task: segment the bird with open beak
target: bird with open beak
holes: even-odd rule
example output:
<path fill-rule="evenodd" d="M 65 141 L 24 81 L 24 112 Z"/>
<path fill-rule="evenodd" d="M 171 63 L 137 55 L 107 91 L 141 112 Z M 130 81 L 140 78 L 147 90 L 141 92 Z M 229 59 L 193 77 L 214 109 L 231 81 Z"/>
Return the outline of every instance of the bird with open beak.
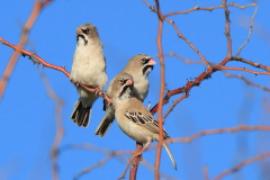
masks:
<path fill-rule="evenodd" d="M 91 24 L 85 24 L 78 27 L 76 31 L 76 47 L 74 55 L 71 73 L 70 77 L 73 82 L 83 84 L 91 87 L 95 87 L 97 90 L 101 90 L 105 84 L 107 80 L 106 67 L 105 59 L 102 44 L 99 35 L 95 26 Z M 72 113 L 71 118 L 77 125 L 85 127 L 89 124 L 89 117 L 91 113 L 91 109 L 94 103 L 98 97 L 96 92 L 89 92 L 82 89 L 81 87 L 77 86 L 77 89 L 80 97 L 76 104 Z"/>

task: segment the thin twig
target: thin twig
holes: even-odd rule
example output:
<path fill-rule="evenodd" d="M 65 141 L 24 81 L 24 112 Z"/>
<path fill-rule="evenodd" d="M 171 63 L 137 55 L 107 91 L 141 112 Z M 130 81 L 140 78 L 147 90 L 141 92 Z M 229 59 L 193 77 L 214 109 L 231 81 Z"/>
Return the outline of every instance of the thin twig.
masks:
<path fill-rule="evenodd" d="M 212 67 L 216 70 L 224 70 L 237 71 L 241 71 L 250 73 L 256 75 L 268 75 L 269 77 L 270 73 L 270 72 L 258 71 L 253 70 L 245 68 L 246 67 L 232 67 L 220 65 L 213 65 Z"/>
<path fill-rule="evenodd" d="M 193 43 L 187 38 L 186 37 L 182 32 L 179 27 L 177 27 L 176 23 L 171 19 L 170 19 L 163 15 L 163 20 L 164 20 L 173 27 L 178 37 L 184 41 L 199 57 L 203 64 L 204 63 L 207 67 L 209 64 L 209 63 L 206 58 L 196 45 Z M 152 6 L 151 5 L 147 0 L 144 0 L 145 5 L 149 8 L 152 12 L 157 13 L 159 14 L 157 8 L 156 8 Z"/>
<path fill-rule="evenodd" d="M 127 173 L 129 168 L 130 168 L 130 166 L 132 162 L 130 162 L 133 160 L 131 160 L 129 161 L 128 161 L 123 171 L 119 177 L 118 176 L 118 180 L 126 179 L 125 178 Z M 135 179 L 136 179 L 136 178 L 135 177 Z"/>
<path fill-rule="evenodd" d="M 209 176 L 208 167 L 207 166 L 203 168 L 203 172 L 204 180 L 209 180 Z"/>
<path fill-rule="evenodd" d="M 204 63 L 207 67 L 209 64 L 209 63 L 206 58 L 196 45 L 193 43 L 187 38 L 186 37 L 181 31 L 179 27 L 176 25 L 175 21 L 174 21 L 171 19 L 166 18 L 166 22 L 172 26 L 178 37 L 184 41 L 199 57 L 203 64 Z"/>
<path fill-rule="evenodd" d="M 255 18 L 257 14 L 258 8 L 257 2 L 253 3 L 255 4 L 255 8 L 251 17 L 250 16 L 249 24 L 249 28 L 247 37 L 240 46 L 237 51 L 235 55 L 235 56 L 239 56 L 244 48 L 248 45 L 252 37 L 254 30 Z"/>
<path fill-rule="evenodd" d="M 187 98 L 187 94 L 183 94 L 183 95 L 176 99 L 173 103 L 168 109 L 164 116 L 164 118 L 165 120 L 172 111 L 173 111 L 176 106 L 186 98 Z"/>
<path fill-rule="evenodd" d="M 270 158 L 270 152 L 265 152 L 260 154 L 259 154 L 255 156 L 240 162 L 240 163 L 234 166 L 233 167 L 226 170 L 225 170 L 215 177 L 212 179 L 216 180 L 220 180 L 227 176 L 228 176 L 235 173 L 239 171 L 243 168 L 251 164 L 257 162 L 255 161 L 260 161 L 265 159 Z"/>
<path fill-rule="evenodd" d="M 249 86 L 257 88 L 269 93 L 270 91 L 270 87 L 267 87 L 254 82 L 242 75 L 237 75 L 228 73 L 224 73 L 225 76 L 229 78 L 234 78 L 242 80 L 243 82 Z"/>
<path fill-rule="evenodd" d="M 177 138 L 173 138 L 166 140 L 166 142 L 170 143 L 174 142 L 173 143 L 179 142 L 180 143 L 190 143 L 194 141 L 196 139 L 206 136 L 213 135 L 217 135 L 231 133 L 236 133 L 244 131 L 270 131 L 270 126 L 264 125 L 239 125 L 235 127 L 224 128 L 205 130 L 201 131 L 190 136 Z"/>
<path fill-rule="evenodd" d="M 166 57 L 172 57 L 178 60 L 179 60 L 185 64 L 203 64 L 202 61 L 194 60 L 187 57 L 185 57 L 176 53 L 177 52 L 171 51 L 170 52 L 163 55 Z"/>
<path fill-rule="evenodd" d="M 163 140 L 164 136 L 163 129 L 163 97 L 165 93 L 165 83 L 166 85 L 165 78 L 165 67 L 164 56 L 162 40 L 163 30 L 164 21 L 162 20 L 164 19 L 160 8 L 159 0 L 155 0 L 155 4 L 157 11 L 158 22 L 157 37 L 157 42 L 158 54 L 160 62 L 160 79 L 161 83 L 160 87 L 159 100 L 157 112 L 158 116 L 157 119 L 160 130 L 159 131 L 159 139 L 156 151 L 155 165 L 154 163 L 155 169 L 155 179 L 158 180 L 160 179 L 160 163 L 162 148 Z"/>
<path fill-rule="evenodd" d="M 231 33 L 231 29 L 230 25 L 231 27 L 230 15 L 230 11 L 228 7 L 227 0 L 222 0 L 222 4 L 224 8 L 225 20 L 225 33 L 227 48 L 227 53 L 226 57 L 231 58 L 232 54 L 232 42 Z"/>
<path fill-rule="evenodd" d="M 13 53 L 10 57 L 9 62 L 6 67 L 1 77 L 0 82 L 0 98 L 2 98 L 8 82 L 13 71 L 17 63 L 17 60 L 21 53 L 18 51 L 17 50 L 17 49 L 21 49 L 24 47 L 28 40 L 29 33 L 34 25 L 43 9 L 53 1 L 50 0 L 36 0 L 35 4 L 34 4 L 30 15 L 26 21 L 22 29 L 19 42 L 16 46 L 18 47 Z"/>
<path fill-rule="evenodd" d="M 142 155 L 138 155 L 140 156 L 137 156 L 133 158 L 130 170 L 129 177 L 130 180 L 136 180 L 138 168 L 139 167 L 139 163 L 142 157 Z M 141 144 L 137 143 L 136 144 L 136 148 L 135 152 L 139 152 L 143 150 L 143 146 Z"/>
<path fill-rule="evenodd" d="M 252 61 L 242 57 L 236 56 L 234 56 L 230 59 L 233 61 L 241 62 L 242 63 L 247 64 L 256 68 L 259 69 L 266 70 L 264 71 L 270 72 L 270 66 L 265 65 L 258 63 Z"/>
<path fill-rule="evenodd" d="M 55 105 L 55 119 L 56 127 L 54 141 L 51 147 L 51 151 L 52 171 L 52 178 L 53 180 L 57 180 L 60 179 L 59 176 L 59 168 L 58 161 L 60 145 L 64 136 L 64 132 L 63 121 L 62 112 L 64 104 L 64 102 L 56 93 L 50 84 L 48 78 L 44 75 L 46 74 L 41 74 L 41 78 L 43 81 L 45 85 L 46 91 L 48 96 L 54 101 Z"/>
<path fill-rule="evenodd" d="M 209 7 L 205 7 L 195 6 L 189 9 L 167 13 L 163 16 L 168 17 L 179 15 L 189 14 L 194 12 L 197 11 L 207 11 L 211 12 L 215 10 L 222 9 L 224 8 L 224 5 L 220 4 L 222 5 L 220 5 Z M 241 9 L 244 9 L 256 6 L 256 4 L 254 3 L 252 3 L 244 5 L 239 4 L 232 2 L 227 4 L 229 7 L 233 7 Z"/>
<path fill-rule="evenodd" d="M 95 169 L 99 168 L 105 165 L 108 161 L 112 159 L 112 157 L 111 156 L 107 156 L 105 157 L 94 164 L 84 169 L 80 172 L 75 175 L 73 179 L 76 180 L 80 179 L 83 176 L 87 174 L 88 174 Z"/>

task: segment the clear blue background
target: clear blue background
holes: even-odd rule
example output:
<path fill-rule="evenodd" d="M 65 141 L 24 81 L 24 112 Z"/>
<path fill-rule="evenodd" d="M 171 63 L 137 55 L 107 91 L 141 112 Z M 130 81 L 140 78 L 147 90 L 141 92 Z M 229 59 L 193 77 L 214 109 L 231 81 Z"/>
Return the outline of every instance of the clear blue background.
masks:
<path fill-rule="evenodd" d="M 54 138 L 55 132 L 54 102 L 49 99 L 44 88 L 44 84 L 39 75 L 39 71 L 45 72 L 57 94 L 64 100 L 63 116 L 65 131 L 64 139 L 61 145 L 72 144 L 89 143 L 105 149 L 118 150 L 131 150 L 135 149 L 135 143 L 120 131 L 115 122 L 104 138 L 100 138 L 94 135 L 95 129 L 104 113 L 101 109 L 101 98 L 95 105 L 91 125 L 86 129 L 77 127 L 70 119 L 70 114 L 78 96 L 74 87 L 64 75 L 58 72 L 35 65 L 26 58 L 21 57 L 18 63 L 6 90 L 4 98 L 0 103 L 0 179 L 51 179 L 50 149 Z M 110 79 L 124 67 L 128 59 L 138 53 L 145 53 L 157 57 L 156 37 L 157 31 L 157 16 L 147 8 L 141 0 L 131 1 L 118 0 L 114 1 L 61 0 L 55 1 L 43 11 L 31 32 L 26 48 L 35 52 L 52 64 L 64 66 L 70 71 L 75 44 L 75 28 L 83 23 L 90 22 L 97 26 L 104 45 L 105 54 L 108 63 L 107 70 Z M 259 90 L 248 87 L 240 80 L 225 78 L 222 72 L 218 72 L 199 86 L 192 89 L 191 96 L 179 105 L 168 118 L 165 127 L 172 137 L 188 136 L 201 130 L 235 126 L 240 123 L 253 124 L 269 124 L 269 111 L 263 105 L 269 101 L 269 95 Z M 171 147 L 178 163 L 179 171 L 173 170 L 166 154 L 162 155 L 161 172 L 179 179 L 203 179 L 203 168 L 208 166 L 210 178 L 242 160 L 253 156 L 260 152 L 269 151 L 267 133 L 257 133 L 251 132 L 234 134 L 205 137 L 188 144 L 173 144 Z M 213 12 L 198 12 L 174 18 L 186 37 L 196 44 L 202 52 L 212 62 L 219 62 L 226 55 L 226 41 L 224 35 L 224 10 L 217 10 Z M 0 8 L 0 36 L 13 43 L 17 43 L 23 25 L 30 13 L 34 0 L 14 0 L 2 2 Z M 269 49 L 270 26 L 269 22 L 270 12 L 270 2 L 265 0 L 259 2 L 259 10 L 256 18 L 255 33 L 247 48 L 243 52 L 241 56 L 269 65 L 270 53 Z M 103 158 L 103 154 L 92 151 L 71 150 L 63 152 L 60 156 L 59 162 L 61 179 L 72 179 L 78 172 Z M 187 65 L 174 58 L 166 57 L 166 77 L 168 90 L 184 85 L 189 80 L 195 77 L 205 69 L 203 65 Z M 248 32 L 248 19 L 255 8 L 243 10 L 231 8 L 233 47 L 235 52 L 246 37 Z M 195 60 L 199 59 L 184 42 L 178 39 L 172 27 L 166 24 L 164 31 L 164 53 L 174 51 L 183 56 Z M 115 159 L 103 166 L 82 177 L 82 179 L 117 179 L 125 168 L 125 164 Z M 189 8 L 195 5 L 208 6 L 219 5 L 219 1 L 175 1 L 161 1 L 162 11 L 167 12 Z M 233 176 L 225 179 L 263 179 L 261 171 L 261 163 L 254 163 Z M 159 96 L 159 64 L 150 75 L 151 87 L 145 104 L 155 104 Z M 0 44 L 0 71 L 3 71 L 13 50 Z M 153 172 L 141 165 L 138 174 L 138 179 L 153 179 Z M 240 73 L 259 83 L 269 86 L 269 77 Z M 147 151 L 144 156 L 147 161 L 154 163 L 155 151 Z M 238 3 L 252 2 L 242 0 Z M 239 150 L 240 142 L 243 150 Z M 237 65 L 236 62 L 229 65 Z"/>

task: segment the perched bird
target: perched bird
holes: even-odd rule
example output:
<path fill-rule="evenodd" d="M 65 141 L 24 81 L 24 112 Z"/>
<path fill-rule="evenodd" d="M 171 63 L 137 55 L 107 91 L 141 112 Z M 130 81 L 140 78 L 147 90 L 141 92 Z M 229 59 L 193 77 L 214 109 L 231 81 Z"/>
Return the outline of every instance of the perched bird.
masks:
<path fill-rule="evenodd" d="M 159 141 L 159 134 L 160 128 L 157 121 L 155 121 L 151 113 L 144 107 L 143 103 L 132 95 L 133 87 L 133 81 L 132 76 L 124 75 L 116 79 L 118 88 L 117 95 L 113 100 L 114 105 L 115 109 L 115 116 L 118 123 L 123 132 L 133 139 L 138 143 L 143 144 L 143 151 L 149 147 L 150 143 L 154 140 Z M 165 142 L 163 142 L 163 146 L 168 154 L 174 168 L 177 169 L 176 162 L 169 148 Z M 166 131 L 163 128 L 163 133 L 165 141 L 169 137 Z"/>
<path fill-rule="evenodd" d="M 105 57 L 104 57 L 102 44 L 99 37 L 96 27 L 91 24 L 85 24 L 78 27 L 76 31 L 76 38 L 77 42 L 73 60 L 72 68 L 71 73 L 71 79 L 75 84 L 80 83 L 85 85 L 102 89 L 106 82 L 107 81 Z M 71 118 L 77 125 L 85 127 L 88 125 L 90 115 L 92 106 L 98 97 L 95 92 L 91 93 L 88 92 L 79 87 L 77 87 L 78 92 L 80 96 L 74 108 Z"/>
<path fill-rule="evenodd" d="M 134 96 L 143 102 L 148 93 L 149 85 L 148 76 L 149 74 L 152 70 L 155 64 L 155 62 L 151 57 L 144 54 L 139 54 L 129 59 L 128 63 L 124 69 L 112 80 L 107 91 L 107 95 L 113 98 L 118 90 L 116 87 L 118 82 L 116 81 L 117 77 L 121 76 L 122 73 L 127 73 L 131 75 L 133 77 L 134 81 Z M 114 118 L 114 109 L 113 104 L 112 104 L 108 106 L 104 106 L 106 111 L 105 115 L 96 130 L 96 135 L 104 136 L 111 123 L 113 122 Z"/>

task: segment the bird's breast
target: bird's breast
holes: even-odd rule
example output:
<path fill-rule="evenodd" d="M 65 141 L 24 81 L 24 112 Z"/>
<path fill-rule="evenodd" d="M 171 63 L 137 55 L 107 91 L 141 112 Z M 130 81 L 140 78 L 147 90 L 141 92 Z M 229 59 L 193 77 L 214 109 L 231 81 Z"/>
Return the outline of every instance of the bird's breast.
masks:
<path fill-rule="evenodd" d="M 105 72 L 105 62 L 103 54 L 102 48 L 97 46 L 98 47 L 92 46 L 94 47 L 85 47 L 79 46 L 81 47 L 77 47 L 74 55 L 72 68 L 71 73 L 71 78 L 75 81 L 89 85 L 97 86 L 102 87 L 104 86 L 107 80 L 107 76 Z"/>

